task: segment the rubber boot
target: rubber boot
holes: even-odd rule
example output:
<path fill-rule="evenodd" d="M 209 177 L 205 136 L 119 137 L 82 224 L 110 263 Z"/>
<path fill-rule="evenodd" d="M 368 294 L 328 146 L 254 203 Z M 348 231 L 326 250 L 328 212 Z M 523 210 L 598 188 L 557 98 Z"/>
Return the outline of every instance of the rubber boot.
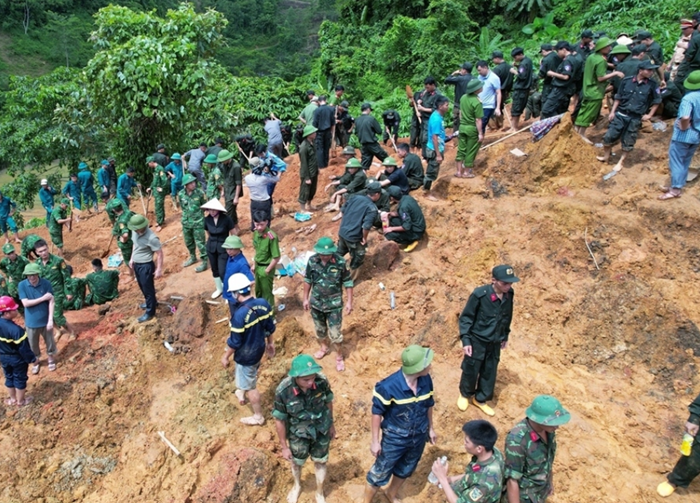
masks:
<path fill-rule="evenodd" d="M 201 263 L 195 270 L 196 273 L 202 272 L 206 270 L 207 270 L 208 264 L 208 260 L 207 258 L 203 258 L 201 261 Z"/>
<path fill-rule="evenodd" d="M 211 298 L 215 299 L 222 295 L 223 291 L 223 281 L 219 278 L 214 278 L 214 281 L 216 286 L 216 290 L 212 293 Z"/>
<path fill-rule="evenodd" d="M 188 260 L 183 263 L 182 266 L 183 267 L 187 267 L 194 264 L 196 261 L 196 257 L 191 255 L 188 259 Z"/>

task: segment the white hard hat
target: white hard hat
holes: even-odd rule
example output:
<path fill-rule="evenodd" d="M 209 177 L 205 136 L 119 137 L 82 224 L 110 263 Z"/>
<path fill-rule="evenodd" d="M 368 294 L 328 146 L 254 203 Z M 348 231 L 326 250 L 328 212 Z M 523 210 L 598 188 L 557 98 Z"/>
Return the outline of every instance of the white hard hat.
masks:
<path fill-rule="evenodd" d="M 233 292 L 243 290 L 250 287 L 252 281 L 248 279 L 248 277 L 241 273 L 236 273 L 231 276 L 228 281 L 228 291 Z"/>
<path fill-rule="evenodd" d="M 42 185 L 48 185 L 48 180 L 46 179 L 42 179 L 40 183 Z"/>

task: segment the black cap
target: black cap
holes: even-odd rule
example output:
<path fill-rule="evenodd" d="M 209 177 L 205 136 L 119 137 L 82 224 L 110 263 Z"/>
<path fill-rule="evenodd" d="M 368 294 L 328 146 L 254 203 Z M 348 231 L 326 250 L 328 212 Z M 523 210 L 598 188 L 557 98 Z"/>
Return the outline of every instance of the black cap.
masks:
<path fill-rule="evenodd" d="M 540 52 L 545 51 L 552 51 L 553 49 L 552 45 L 548 43 L 544 43 L 546 44 L 541 44 L 540 48 Z"/>
<path fill-rule="evenodd" d="M 161 143 L 162 144 L 158 144 L 158 147 L 157 145 L 156 150 L 158 150 L 165 149 L 165 145 Z"/>
<path fill-rule="evenodd" d="M 651 70 L 659 68 L 659 65 L 656 65 L 652 63 L 652 62 L 648 60 L 645 60 L 640 63 L 638 69 L 647 70 Z"/>
<path fill-rule="evenodd" d="M 504 264 L 496 266 L 492 270 L 492 277 L 500 281 L 511 283 L 518 282 L 519 278 L 515 275 L 512 266 Z"/>
<path fill-rule="evenodd" d="M 503 59 L 504 57 L 504 55 L 502 51 L 498 51 L 498 50 L 492 52 L 491 59 L 499 58 Z"/>
<path fill-rule="evenodd" d="M 361 105 L 361 111 L 370 110 L 372 110 L 371 104 L 367 102 L 366 102 Z"/>
<path fill-rule="evenodd" d="M 134 173 L 135 171 L 136 170 L 132 167 L 128 167 L 126 171 L 128 173 Z"/>
<path fill-rule="evenodd" d="M 647 48 L 644 44 L 638 44 L 634 46 L 633 46 L 631 50 L 631 54 L 634 55 L 638 55 L 643 54 L 646 52 Z"/>
<path fill-rule="evenodd" d="M 468 62 L 466 62 L 461 65 L 461 68 L 466 70 L 467 72 L 471 72 L 473 68 L 473 67 L 472 63 Z"/>
<path fill-rule="evenodd" d="M 588 29 L 584 30 L 583 30 L 581 34 L 581 38 L 588 38 L 592 39 L 594 38 L 594 34 L 592 30 Z"/>
<path fill-rule="evenodd" d="M 644 30 L 640 30 L 636 35 L 635 39 L 638 41 L 649 39 L 653 38 L 651 32 Z"/>
<path fill-rule="evenodd" d="M 520 54 L 524 54 L 524 49 L 521 47 L 515 47 L 511 52 L 511 57 L 514 57 Z"/>
<path fill-rule="evenodd" d="M 311 96 L 315 95 L 315 91 L 311 90 L 307 90 L 306 93 L 307 97 L 310 96 Z"/>
<path fill-rule="evenodd" d="M 566 41 L 558 41 L 554 48 L 555 51 L 560 51 L 558 50 L 565 49 L 570 50 L 570 46 L 568 42 Z"/>
<path fill-rule="evenodd" d="M 340 106 L 343 108 L 349 108 L 349 104 L 348 101 L 344 100 L 342 102 L 341 100 Z"/>

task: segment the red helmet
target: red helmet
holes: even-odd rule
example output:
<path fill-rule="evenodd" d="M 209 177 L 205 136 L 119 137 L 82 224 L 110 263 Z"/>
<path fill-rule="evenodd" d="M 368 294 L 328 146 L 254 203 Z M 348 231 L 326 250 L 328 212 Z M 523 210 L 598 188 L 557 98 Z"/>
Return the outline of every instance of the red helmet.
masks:
<path fill-rule="evenodd" d="M 17 310 L 19 306 L 12 297 L 6 296 L 0 296 L 0 313 L 2 313 L 10 311 Z"/>

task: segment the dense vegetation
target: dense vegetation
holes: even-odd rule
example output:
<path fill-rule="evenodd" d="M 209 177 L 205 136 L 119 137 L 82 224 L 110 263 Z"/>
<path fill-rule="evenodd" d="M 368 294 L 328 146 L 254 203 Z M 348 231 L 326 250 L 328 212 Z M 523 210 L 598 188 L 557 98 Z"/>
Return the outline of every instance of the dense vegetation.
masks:
<path fill-rule="evenodd" d="M 172 151 L 182 151 L 219 136 L 228 137 L 245 130 L 262 139 L 262 119 L 272 111 L 285 122 L 293 123 L 304 104 L 304 91 L 309 87 L 320 93 L 330 92 L 335 84 L 344 84 L 355 116 L 362 101 L 373 100 L 376 114 L 393 107 L 406 119 L 401 126 L 405 134 L 411 112 L 404 93 L 407 84 L 419 89 L 426 74 L 442 79 L 464 62 L 487 58 L 493 50 L 522 45 L 534 59 L 541 43 L 562 39 L 575 40 L 582 29 L 606 30 L 610 36 L 649 27 L 669 57 L 678 35 L 678 19 L 693 14 L 680 0 L 659 3 L 651 0 L 404 0 L 201 0 L 184 5 L 175 0 L 121 0 L 118 6 L 108 5 L 108 0 L 0 0 L 1 30 L 0 88 L 5 89 L 0 100 L 0 163 L 17 177 L 12 187 L 6 187 L 23 207 L 33 204 L 37 173 L 56 160 L 63 166 L 75 166 L 79 160 L 86 160 L 96 167 L 99 160 L 113 154 L 122 168 L 131 164 L 144 171 L 143 159 L 161 141 Z"/>

